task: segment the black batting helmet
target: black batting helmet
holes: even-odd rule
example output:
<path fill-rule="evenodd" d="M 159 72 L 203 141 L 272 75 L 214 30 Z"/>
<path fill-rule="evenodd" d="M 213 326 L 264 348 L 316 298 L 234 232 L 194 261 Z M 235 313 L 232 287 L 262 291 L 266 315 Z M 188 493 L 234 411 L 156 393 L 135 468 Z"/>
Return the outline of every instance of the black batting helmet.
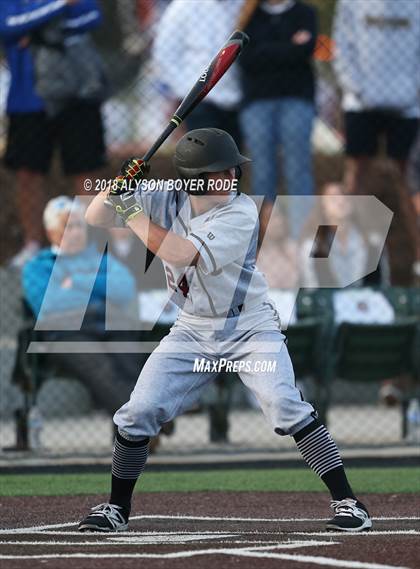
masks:
<path fill-rule="evenodd" d="M 174 158 L 174 165 L 179 175 L 184 178 L 194 178 L 206 173 L 219 172 L 232 168 L 251 161 L 250 159 L 240 154 L 237 146 L 232 136 L 223 130 L 215 128 L 204 128 L 192 130 L 186 133 L 177 143 Z"/>

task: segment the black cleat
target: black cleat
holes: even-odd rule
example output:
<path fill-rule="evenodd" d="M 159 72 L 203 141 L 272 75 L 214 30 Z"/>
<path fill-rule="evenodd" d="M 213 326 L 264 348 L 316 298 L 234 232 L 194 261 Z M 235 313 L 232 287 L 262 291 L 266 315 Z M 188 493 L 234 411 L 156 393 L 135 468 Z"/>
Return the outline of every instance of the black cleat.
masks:
<path fill-rule="evenodd" d="M 347 532 L 354 532 L 369 531 L 372 526 L 372 522 L 366 507 L 360 502 L 354 499 L 347 498 L 342 500 L 332 501 L 331 506 L 334 512 L 334 517 L 327 522 L 326 526 L 327 530 L 331 530 Z"/>
<path fill-rule="evenodd" d="M 128 530 L 128 511 L 123 507 L 116 505 L 107 503 L 103 503 L 91 509 L 91 511 L 89 515 L 79 523 L 78 530 L 82 532 L 116 532 Z"/>

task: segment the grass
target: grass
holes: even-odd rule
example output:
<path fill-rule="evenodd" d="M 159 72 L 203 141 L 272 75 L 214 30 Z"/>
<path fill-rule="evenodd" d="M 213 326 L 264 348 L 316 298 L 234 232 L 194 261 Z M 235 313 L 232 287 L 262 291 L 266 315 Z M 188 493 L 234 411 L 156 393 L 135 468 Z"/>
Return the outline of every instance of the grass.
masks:
<path fill-rule="evenodd" d="M 206 491 L 299 491 L 325 491 L 325 487 L 315 474 L 308 469 L 259 469 L 190 471 L 176 472 L 146 472 L 142 477 L 138 492 L 159 492 L 176 491 L 183 492 Z M 108 493 L 110 478 L 108 474 L 96 473 L 58 474 L 46 474 L 0 475 L 0 496 L 54 496 Z M 419 470 L 405 466 L 404 468 L 351 468 L 347 470 L 348 476 L 355 491 L 359 493 L 407 493 L 420 491 L 420 483 Z"/>

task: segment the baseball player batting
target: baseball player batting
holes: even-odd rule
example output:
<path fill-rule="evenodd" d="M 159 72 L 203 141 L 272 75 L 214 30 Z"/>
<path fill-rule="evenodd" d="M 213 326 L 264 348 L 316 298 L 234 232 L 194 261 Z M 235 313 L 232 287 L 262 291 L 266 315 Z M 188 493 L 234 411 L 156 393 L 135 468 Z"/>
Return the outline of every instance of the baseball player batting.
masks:
<path fill-rule="evenodd" d="M 240 167 L 250 159 L 241 155 L 233 139 L 224 130 L 205 128 L 187 132 L 177 144 L 173 162 L 186 191 L 150 191 L 143 177 L 149 166 L 143 160 L 131 159 L 124 164 L 120 175 L 108 195 L 98 194 L 89 206 L 86 216 L 89 224 L 108 227 L 121 225 L 121 219 L 164 264 L 169 292 L 180 308 L 179 316 L 169 333 L 151 355 L 143 368 L 129 401 L 115 413 L 114 422 L 118 428 L 113 454 L 110 502 L 95 507 L 79 524 L 79 531 L 117 532 L 127 530 L 134 487 L 146 464 L 149 440 L 158 434 L 162 425 L 190 408 L 199 398 L 203 390 L 218 374 L 210 365 L 196 371 L 193 366 L 197 358 L 217 363 L 221 358 L 247 364 L 239 367 L 239 378 L 255 395 L 271 427 L 280 436 L 292 436 L 307 463 L 323 481 L 331 493 L 333 516 L 327 523 L 327 529 L 354 532 L 371 529 L 372 524 L 367 509 L 355 496 L 348 482 L 339 452 L 326 427 L 320 423 L 313 407 L 305 401 L 296 387 L 293 369 L 275 308 L 268 298 L 266 279 L 255 266 L 258 231 L 258 213 L 253 200 L 232 188 L 240 175 Z M 256 371 L 261 360 L 269 360 L 275 364 L 266 373 Z M 229 182 L 229 188 L 217 191 L 215 182 Z"/>

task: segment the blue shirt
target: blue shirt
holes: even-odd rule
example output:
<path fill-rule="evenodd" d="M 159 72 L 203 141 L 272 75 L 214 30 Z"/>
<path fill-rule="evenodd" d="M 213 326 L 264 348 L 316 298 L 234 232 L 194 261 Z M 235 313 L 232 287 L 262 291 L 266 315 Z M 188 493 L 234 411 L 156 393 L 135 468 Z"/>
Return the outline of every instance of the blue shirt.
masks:
<path fill-rule="evenodd" d="M 22 39 L 53 19 L 59 17 L 63 17 L 63 29 L 67 35 L 75 35 L 84 33 L 98 26 L 101 21 L 101 15 L 98 7 L 97 0 L 81 0 L 73 5 L 67 5 L 66 0 L 0 0 L 0 38 L 4 44 L 6 56 L 11 75 L 11 84 L 8 96 L 7 107 L 7 113 L 23 113 L 44 111 L 43 101 L 36 93 L 34 87 L 34 67 L 31 53 L 29 47 L 21 47 L 19 44 Z"/>
<path fill-rule="evenodd" d="M 87 247 L 82 251 L 74 255 L 56 255 L 51 248 L 43 249 L 30 261 L 23 267 L 22 282 L 24 296 L 37 318 L 42 308 L 42 316 L 46 316 L 72 310 L 85 309 L 87 304 L 105 308 L 106 299 L 117 305 L 124 305 L 134 299 L 136 293 L 135 282 L 129 270 L 114 257 L 108 253 L 101 258 L 94 244 Z M 63 288 L 62 283 L 67 277 L 71 278 L 72 284 L 71 288 Z"/>

